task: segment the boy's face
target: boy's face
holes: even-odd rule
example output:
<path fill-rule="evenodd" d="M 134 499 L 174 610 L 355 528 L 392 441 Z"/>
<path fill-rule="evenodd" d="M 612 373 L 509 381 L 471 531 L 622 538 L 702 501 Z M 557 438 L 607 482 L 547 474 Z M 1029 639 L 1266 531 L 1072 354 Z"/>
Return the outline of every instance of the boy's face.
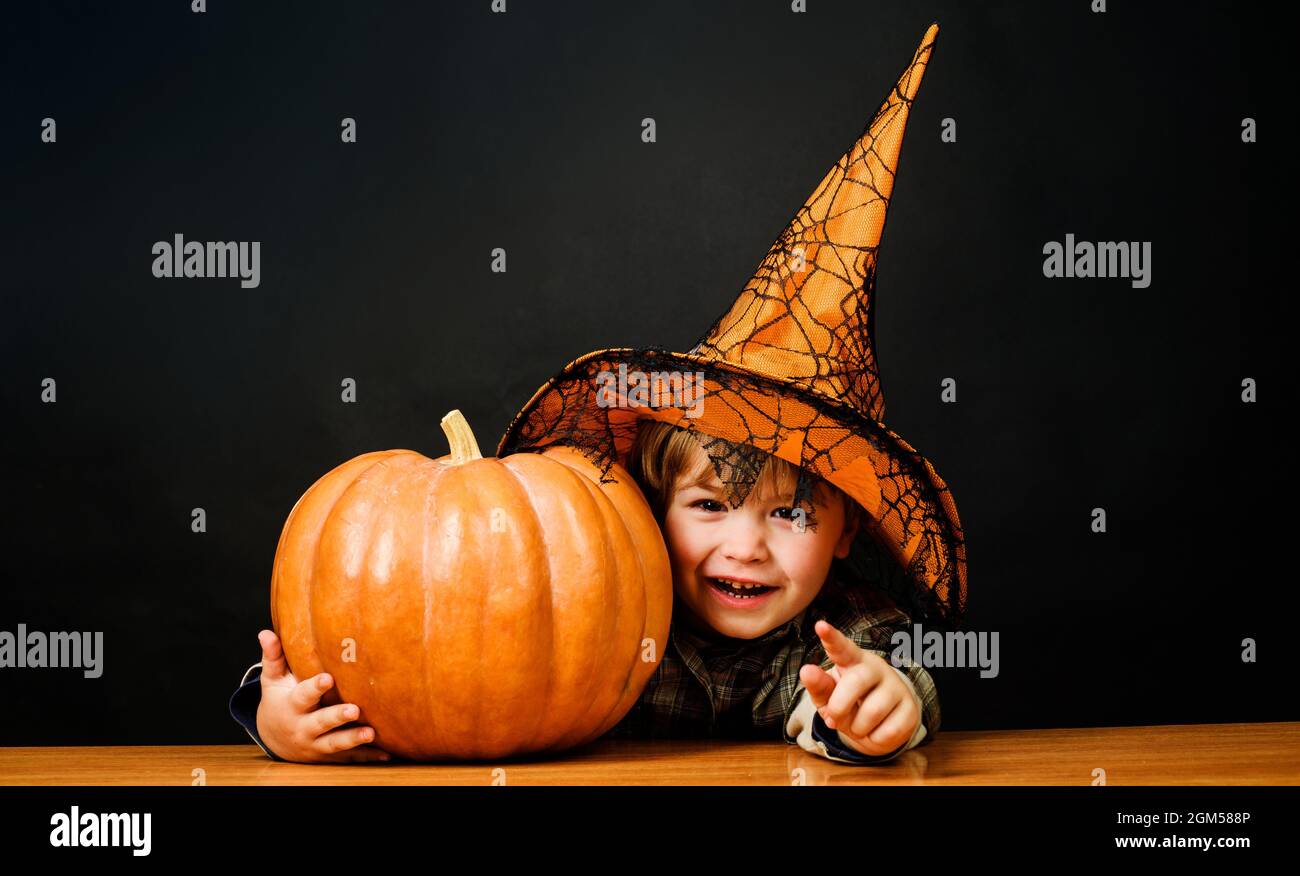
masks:
<path fill-rule="evenodd" d="M 833 557 L 847 557 L 857 526 L 846 527 L 843 501 L 820 484 L 813 494 L 814 510 L 799 527 L 799 516 L 784 497 L 752 490 L 741 507 L 734 509 L 722 499 L 721 485 L 701 449 L 695 447 L 693 476 L 680 478 L 665 510 L 664 534 L 673 567 L 674 589 L 687 617 L 682 618 L 698 630 L 746 639 L 759 637 L 799 614 L 816 596 L 825 581 Z M 767 589 L 753 588 L 734 595 L 720 587 L 717 578 L 739 579 L 764 585 Z M 695 472 L 703 470 L 709 479 L 704 485 L 689 486 Z"/>

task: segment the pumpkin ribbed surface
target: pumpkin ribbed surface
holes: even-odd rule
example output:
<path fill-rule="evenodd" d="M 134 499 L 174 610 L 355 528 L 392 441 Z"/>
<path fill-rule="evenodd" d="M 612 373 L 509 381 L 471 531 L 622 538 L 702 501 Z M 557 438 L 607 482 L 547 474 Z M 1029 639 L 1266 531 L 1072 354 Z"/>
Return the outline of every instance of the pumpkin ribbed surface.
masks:
<path fill-rule="evenodd" d="M 409 449 L 359 455 L 321 477 L 297 502 L 284 525 L 272 572 L 272 620 L 292 669 L 300 680 L 328 670 L 337 680 L 324 703 L 353 702 L 376 732 L 375 745 L 411 759 L 495 759 L 523 753 L 565 749 L 594 739 L 613 727 L 632 706 L 655 669 L 667 635 L 672 603 L 671 569 L 662 535 L 644 498 L 624 471 L 613 472 L 618 482 L 599 485 L 599 469 L 566 446 L 499 459 L 478 457 L 430 459 Z"/>

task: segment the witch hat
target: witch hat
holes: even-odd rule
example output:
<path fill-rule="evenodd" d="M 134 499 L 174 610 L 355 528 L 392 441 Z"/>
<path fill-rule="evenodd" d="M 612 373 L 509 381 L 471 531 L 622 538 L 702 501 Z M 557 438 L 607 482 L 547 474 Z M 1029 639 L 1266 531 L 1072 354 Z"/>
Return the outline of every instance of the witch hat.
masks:
<path fill-rule="evenodd" d="M 883 423 L 885 408 L 874 350 L 873 303 L 876 261 L 909 111 L 932 53 L 939 26 L 931 23 L 912 59 L 865 130 L 827 174 L 777 238 L 740 295 L 690 351 L 681 354 L 655 347 L 602 349 L 576 359 L 540 388 L 514 418 L 498 446 L 497 456 L 559 444 L 574 446 L 599 466 L 606 478 L 613 461 L 624 465 L 643 417 L 662 421 L 693 432 L 710 458 L 733 508 L 740 506 L 770 453 L 827 480 L 855 499 L 867 513 L 859 539 L 870 535 L 905 572 L 902 600 L 915 622 L 948 629 L 959 626 L 965 605 L 966 565 L 963 532 L 950 491 L 929 462 Z"/>

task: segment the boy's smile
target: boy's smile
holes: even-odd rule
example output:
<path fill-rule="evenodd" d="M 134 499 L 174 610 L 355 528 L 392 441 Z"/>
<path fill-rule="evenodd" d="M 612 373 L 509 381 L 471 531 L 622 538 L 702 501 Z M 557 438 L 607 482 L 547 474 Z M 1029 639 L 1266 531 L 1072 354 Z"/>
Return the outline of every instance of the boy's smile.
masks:
<path fill-rule="evenodd" d="M 674 587 L 682 619 L 701 633 L 747 639 L 757 638 L 800 614 L 820 592 L 834 557 L 846 557 L 857 527 L 855 518 L 847 528 L 843 502 L 823 483 L 814 490 L 814 509 L 806 515 L 792 507 L 790 497 L 778 495 L 767 483 L 757 484 L 738 509 L 724 502 L 720 483 L 702 450 L 696 449 L 690 476 L 680 478 L 665 510 L 664 532 L 673 567 Z"/>

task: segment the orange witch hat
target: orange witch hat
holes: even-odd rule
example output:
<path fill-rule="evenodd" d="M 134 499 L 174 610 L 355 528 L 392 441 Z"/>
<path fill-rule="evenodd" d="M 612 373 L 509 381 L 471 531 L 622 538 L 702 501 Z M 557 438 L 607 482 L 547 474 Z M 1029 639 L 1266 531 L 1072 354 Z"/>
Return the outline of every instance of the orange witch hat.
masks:
<path fill-rule="evenodd" d="M 950 491 L 929 462 L 883 423 L 884 403 L 874 350 L 873 300 L 877 256 L 909 112 L 932 53 L 939 26 L 931 24 L 915 54 L 864 131 L 826 175 L 776 239 L 741 294 L 689 352 L 625 348 L 601 349 L 573 361 L 538 390 L 512 421 L 498 447 L 497 456 L 564 443 L 577 448 L 608 472 L 612 461 L 625 462 L 642 418 L 664 421 L 696 433 L 735 508 L 755 483 L 766 453 L 787 460 L 841 488 L 867 511 L 866 532 L 905 570 L 904 603 L 916 623 L 956 629 L 965 607 L 966 567 L 963 532 Z"/>

